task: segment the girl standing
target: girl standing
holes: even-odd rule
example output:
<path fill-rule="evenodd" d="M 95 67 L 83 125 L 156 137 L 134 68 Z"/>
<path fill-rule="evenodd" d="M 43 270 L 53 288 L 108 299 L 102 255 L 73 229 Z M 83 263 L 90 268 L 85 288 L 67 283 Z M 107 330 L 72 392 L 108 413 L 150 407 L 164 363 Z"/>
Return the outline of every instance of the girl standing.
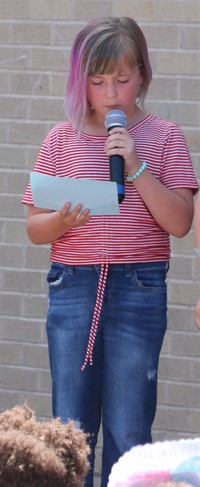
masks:
<path fill-rule="evenodd" d="M 190 229 L 193 216 L 193 194 L 198 188 L 186 142 L 180 128 L 174 123 L 160 119 L 144 110 L 142 103 L 147 92 L 152 76 L 145 37 L 136 22 L 129 17 L 98 18 L 90 22 L 78 33 L 72 46 L 70 67 L 66 93 L 66 107 L 69 120 L 56 125 L 49 133 L 43 142 L 34 170 L 47 175 L 76 178 L 84 178 L 109 181 L 109 158 L 113 155 L 121 155 L 125 162 L 125 199 L 120 205 L 120 214 L 116 216 L 90 216 L 89 209 L 82 207 L 77 195 L 77 206 L 71 212 L 69 200 L 59 212 L 35 208 L 29 184 L 22 200 L 29 208 L 27 230 L 30 240 L 37 244 L 51 243 L 51 268 L 48 274 L 49 292 L 49 304 L 47 320 L 47 332 L 52 382 L 53 415 L 61 417 L 64 422 L 71 418 L 87 432 L 91 433 L 91 467 L 85 486 L 93 487 L 94 452 L 101 420 L 103 433 L 102 472 L 101 487 L 106 487 L 111 467 L 125 451 L 135 445 L 151 442 L 151 428 L 156 410 L 157 376 L 159 356 L 166 328 L 167 297 L 166 292 L 166 279 L 170 255 L 169 234 L 182 238 Z M 106 114 L 112 109 L 121 109 L 126 115 L 129 125 L 111 129 L 108 136 L 104 123 Z"/>

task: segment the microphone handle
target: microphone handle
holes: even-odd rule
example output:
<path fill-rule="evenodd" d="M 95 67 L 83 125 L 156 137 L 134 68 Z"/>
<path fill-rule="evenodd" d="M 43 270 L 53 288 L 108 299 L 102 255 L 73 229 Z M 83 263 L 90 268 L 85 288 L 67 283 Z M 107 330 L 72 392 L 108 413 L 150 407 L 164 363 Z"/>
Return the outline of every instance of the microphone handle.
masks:
<path fill-rule="evenodd" d="M 124 175 L 124 159 L 122 156 L 118 155 L 114 155 L 110 157 L 110 181 L 116 182 L 117 183 L 118 201 L 120 203 L 124 200 L 125 196 Z"/>

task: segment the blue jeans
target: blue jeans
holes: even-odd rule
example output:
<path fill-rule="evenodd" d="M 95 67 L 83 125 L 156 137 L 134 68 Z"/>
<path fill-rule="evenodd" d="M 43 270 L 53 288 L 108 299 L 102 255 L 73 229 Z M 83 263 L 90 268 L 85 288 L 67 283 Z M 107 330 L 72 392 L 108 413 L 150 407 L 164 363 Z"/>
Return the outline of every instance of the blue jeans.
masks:
<path fill-rule="evenodd" d="M 70 418 L 91 435 L 90 441 L 91 451 L 90 461 L 91 468 L 86 480 L 85 487 L 93 487 L 93 467 L 95 455 L 95 448 L 101 420 L 103 433 L 102 474 L 101 487 L 106 487 L 111 467 L 123 453 L 135 445 L 151 442 L 151 428 L 155 415 L 157 391 L 157 375 L 159 355 L 166 329 L 166 278 L 169 262 L 154 262 L 152 263 L 124 264 L 113 264 L 109 267 L 102 309 L 93 354 L 93 366 L 88 365 L 84 371 L 80 370 L 84 361 L 97 293 L 100 265 L 71 266 L 53 263 L 48 274 L 49 290 L 49 305 L 47 321 L 47 330 L 52 386 L 53 417 L 59 416 L 64 423 Z"/>

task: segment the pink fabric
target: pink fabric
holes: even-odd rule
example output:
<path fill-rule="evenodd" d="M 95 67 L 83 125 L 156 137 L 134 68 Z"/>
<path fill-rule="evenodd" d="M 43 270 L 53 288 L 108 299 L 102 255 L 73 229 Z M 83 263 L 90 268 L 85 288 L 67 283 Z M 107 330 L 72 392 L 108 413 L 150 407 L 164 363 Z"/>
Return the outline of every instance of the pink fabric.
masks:
<path fill-rule="evenodd" d="M 125 181 L 125 199 L 120 205 L 120 215 L 110 216 L 93 216 L 86 226 L 73 229 L 51 244 L 51 261 L 72 265 L 143 262 L 158 261 L 168 261 L 170 254 L 169 235 L 156 223 L 143 202 L 132 183 Z M 109 160 L 104 150 L 105 136 L 92 136 L 85 134 L 78 135 L 69 122 L 63 122 L 54 127 L 47 136 L 40 151 L 34 170 L 35 171 L 53 176 L 102 180 L 109 180 Z M 140 161 L 146 161 L 148 168 L 161 182 L 169 188 L 191 188 L 195 191 L 198 187 L 183 134 L 178 126 L 170 122 L 161 120 L 152 115 L 148 115 L 144 121 L 129 129 L 129 133 L 133 136 Z M 33 204 L 30 183 L 21 201 L 28 206 Z"/>

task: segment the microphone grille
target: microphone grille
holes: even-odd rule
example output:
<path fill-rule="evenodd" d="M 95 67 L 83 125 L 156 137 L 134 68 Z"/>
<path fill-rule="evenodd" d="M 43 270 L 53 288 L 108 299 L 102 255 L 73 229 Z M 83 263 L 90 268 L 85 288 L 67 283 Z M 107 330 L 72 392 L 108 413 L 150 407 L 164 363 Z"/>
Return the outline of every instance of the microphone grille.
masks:
<path fill-rule="evenodd" d="M 127 118 L 126 114 L 122 111 L 118 109 L 113 109 L 106 114 L 105 119 L 105 125 L 106 129 L 110 129 L 115 126 L 126 127 L 128 122 L 127 123 Z"/>

